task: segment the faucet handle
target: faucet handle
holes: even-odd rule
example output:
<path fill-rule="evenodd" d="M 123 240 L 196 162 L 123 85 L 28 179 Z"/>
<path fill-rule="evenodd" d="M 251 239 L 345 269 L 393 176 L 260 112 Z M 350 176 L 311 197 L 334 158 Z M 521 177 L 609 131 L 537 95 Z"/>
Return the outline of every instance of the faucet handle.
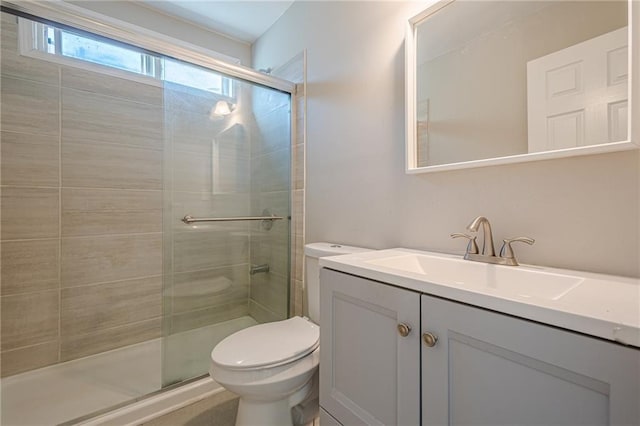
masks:
<path fill-rule="evenodd" d="M 510 260 L 509 264 L 514 266 L 518 265 L 512 248 L 511 243 L 516 242 L 523 242 L 532 245 L 535 243 L 535 240 L 529 237 L 523 236 L 519 237 L 516 237 L 504 239 L 502 247 L 500 251 L 500 257 Z"/>
<path fill-rule="evenodd" d="M 467 234 L 459 233 L 452 233 L 450 236 L 455 239 L 456 238 L 465 238 L 469 240 L 466 250 L 466 254 L 477 254 L 480 252 L 479 251 L 476 240 L 477 236 L 471 236 Z"/>

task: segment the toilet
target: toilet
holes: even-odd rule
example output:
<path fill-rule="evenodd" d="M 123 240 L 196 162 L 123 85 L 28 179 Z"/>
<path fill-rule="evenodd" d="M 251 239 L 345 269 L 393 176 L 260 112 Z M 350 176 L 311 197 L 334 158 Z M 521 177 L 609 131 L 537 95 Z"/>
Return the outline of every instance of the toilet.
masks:
<path fill-rule="evenodd" d="M 310 318 L 296 316 L 285 320 L 257 325 L 239 331 L 229 336 L 216 345 L 211 354 L 210 376 L 223 387 L 240 396 L 236 421 L 236 426 L 262 425 L 285 426 L 303 424 L 311 421 L 308 417 L 317 414 L 317 381 L 313 379 L 319 364 L 319 269 L 318 261 L 320 257 L 367 251 L 367 249 L 328 243 L 313 243 L 305 246 L 306 292 Z"/>

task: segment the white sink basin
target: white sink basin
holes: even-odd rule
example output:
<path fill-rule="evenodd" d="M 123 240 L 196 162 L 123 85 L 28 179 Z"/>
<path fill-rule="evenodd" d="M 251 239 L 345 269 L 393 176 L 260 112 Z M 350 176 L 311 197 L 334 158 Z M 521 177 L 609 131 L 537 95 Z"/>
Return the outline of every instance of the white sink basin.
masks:
<path fill-rule="evenodd" d="M 528 265 L 510 266 L 488 264 L 466 260 L 459 256 L 400 248 L 382 250 L 319 258 L 321 266 L 418 292 L 444 298 L 583 333 L 640 347 L 640 279 Z"/>
<path fill-rule="evenodd" d="M 438 284 L 463 287 L 469 289 L 489 291 L 495 290 L 503 294 L 514 295 L 525 298 L 538 298 L 558 300 L 584 281 L 582 277 L 547 272 L 529 267 L 518 267 L 487 264 L 465 260 L 460 258 L 414 253 L 406 253 L 401 255 L 391 254 L 387 257 L 368 260 L 364 263 L 422 275 L 424 280 Z"/>

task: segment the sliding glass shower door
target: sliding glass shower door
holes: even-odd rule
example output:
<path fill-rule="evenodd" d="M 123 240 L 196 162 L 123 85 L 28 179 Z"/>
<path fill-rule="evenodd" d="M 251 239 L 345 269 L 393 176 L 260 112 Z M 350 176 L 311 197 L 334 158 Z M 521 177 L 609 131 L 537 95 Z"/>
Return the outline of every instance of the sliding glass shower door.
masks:
<path fill-rule="evenodd" d="M 158 392 L 166 386 L 207 374 L 211 348 L 230 333 L 254 324 L 287 318 L 289 302 L 290 152 L 290 94 L 264 86 L 270 84 L 290 90 L 293 86 L 245 68 L 203 58 L 201 53 L 160 43 L 169 54 L 197 61 L 243 78 L 237 79 L 213 70 L 173 59 L 139 45 L 137 40 L 112 40 L 103 33 L 112 27 L 68 13 L 67 19 L 78 20 L 84 30 L 50 20 L 65 13 L 59 4 L 53 17 L 11 10 L 3 3 L 0 30 L 1 177 L 0 292 L 2 332 L 0 338 L 0 424 L 22 425 L 73 423 Z M 183 223 L 184 216 L 235 220 Z M 274 215 L 269 221 L 241 219 Z M 99 25 L 101 35 L 85 30 Z"/>
<path fill-rule="evenodd" d="M 173 76 L 164 82 L 164 132 L 165 136 L 163 246 L 163 386 L 206 374 L 210 364 L 210 353 L 216 343 L 235 331 L 258 323 L 286 318 L 288 314 L 289 281 L 290 143 L 290 95 L 225 76 L 216 72 L 173 60 L 165 60 L 165 73 Z M 258 220 L 272 215 L 279 219 Z M 184 221 L 185 216 L 193 217 L 193 222 Z"/>

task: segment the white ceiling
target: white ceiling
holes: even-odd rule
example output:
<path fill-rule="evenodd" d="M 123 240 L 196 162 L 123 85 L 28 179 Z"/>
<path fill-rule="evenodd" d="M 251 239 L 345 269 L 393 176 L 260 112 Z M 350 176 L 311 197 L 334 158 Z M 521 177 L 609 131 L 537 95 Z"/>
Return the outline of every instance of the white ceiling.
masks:
<path fill-rule="evenodd" d="M 234 1 L 212 0 L 143 0 L 144 4 L 159 11 L 197 24 L 210 30 L 227 35 L 246 42 L 252 43 L 272 26 L 295 0 L 275 1 L 252 1 L 238 0 Z"/>

